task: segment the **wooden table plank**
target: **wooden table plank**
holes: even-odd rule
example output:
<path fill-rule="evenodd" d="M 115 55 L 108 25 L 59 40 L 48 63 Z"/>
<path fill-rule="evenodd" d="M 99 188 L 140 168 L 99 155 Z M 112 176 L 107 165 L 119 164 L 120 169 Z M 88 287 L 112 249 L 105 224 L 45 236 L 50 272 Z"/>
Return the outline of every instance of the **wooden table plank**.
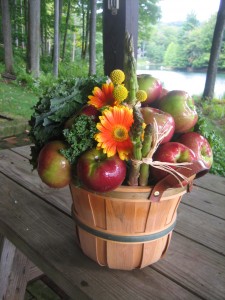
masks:
<path fill-rule="evenodd" d="M 180 235 L 175 233 L 172 238 L 171 245 L 166 257 L 153 266 L 154 269 L 171 278 L 176 282 L 195 292 L 203 299 L 208 299 L 217 300 L 225 299 L 225 259 L 223 255 L 220 255 L 209 249 Z"/>
<path fill-rule="evenodd" d="M 181 203 L 178 209 L 178 214 L 177 223 L 175 228 L 175 232 L 182 234 L 182 235 L 191 239 L 195 241 L 224 255 L 225 255 L 225 221 L 217 217 L 211 215 L 202 211 Z"/>
<path fill-rule="evenodd" d="M 38 194 L 42 198 L 56 206 L 60 209 L 70 214 L 71 210 L 72 200 L 69 188 L 68 187 L 61 189 L 56 189 L 50 188 L 42 182 L 38 175 L 36 170 L 32 171 L 32 167 L 29 162 L 26 158 L 18 154 L 13 151 L 7 150 L 2 150 L 0 153 L 0 172 L 8 176 L 34 193 Z M 60 191 L 60 199 L 57 197 Z"/>
<path fill-rule="evenodd" d="M 208 175 L 195 180 L 194 183 L 195 185 L 215 192 L 220 194 L 225 195 L 225 178 L 220 176 L 218 176 L 211 174 L 206 174 Z"/>
<path fill-rule="evenodd" d="M 26 145 L 26 146 L 11 148 L 10 151 L 17 153 L 29 159 L 30 159 L 31 155 L 30 156 L 31 152 L 31 145 Z"/>
<path fill-rule="evenodd" d="M 212 191 L 206 190 L 200 187 L 195 186 L 190 193 L 185 194 L 183 197 L 182 202 L 188 205 L 196 208 L 205 212 L 213 215 L 225 220 L 225 204 L 224 206 L 225 200 L 225 196 L 219 194 Z"/>
<path fill-rule="evenodd" d="M 0 227 L 1 233 L 6 235 L 11 242 L 16 244 L 27 257 L 33 261 L 36 265 L 68 294 L 73 299 L 177 299 L 177 295 L 182 295 L 182 299 L 198 299 L 197 295 L 188 290 L 149 267 L 142 270 L 127 271 L 109 270 L 107 268 L 99 266 L 83 255 L 78 247 L 75 243 L 74 232 L 74 225 L 72 219 L 47 203 L 39 200 L 37 196 L 33 195 L 28 191 L 0 174 L 0 183 L 2 187 L 2 192 L 4 196 L 0 201 Z"/>

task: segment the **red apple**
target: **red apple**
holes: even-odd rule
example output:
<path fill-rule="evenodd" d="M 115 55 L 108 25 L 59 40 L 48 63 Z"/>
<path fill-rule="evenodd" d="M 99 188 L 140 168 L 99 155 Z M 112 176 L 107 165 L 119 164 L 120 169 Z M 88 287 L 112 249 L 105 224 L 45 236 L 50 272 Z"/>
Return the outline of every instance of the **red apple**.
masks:
<path fill-rule="evenodd" d="M 95 121 L 98 121 L 98 116 L 99 118 L 100 113 L 96 107 L 92 105 L 86 105 L 84 106 L 83 106 L 79 114 L 84 114 L 88 116 L 93 116 Z"/>
<path fill-rule="evenodd" d="M 175 90 L 168 92 L 165 96 L 160 99 L 159 103 L 158 108 L 164 111 L 169 113 L 173 116 L 175 123 L 175 133 L 184 133 L 189 131 L 196 123 L 198 119 L 198 117 L 194 103 L 193 99 L 187 92 L 179 90 Z"/>
<path fill-rule="evenodd" d="M 165 136 L 161 142 L 161 143 L 165 143 L 171 140 L 172 137 L 174 133 L 175 127 L 175 123 L 173 117 L 168 113 L 162 111 L 155 108 L 149 107 L 144 107 L 140 109 L 144 119 L 144 122 L 147 124 L 153 124 L 154 120 L 155 119 L 157 123 L 159 132 L 166 131 L 164 130 L 168 131 L 167 135 Z"/>
<path fill-rule="evenodd" d="M 142 101 L 142 106 L 147 106 L 159 98 L 162 92 L 162 83 L 157 79 L 149 74 L 141 74 L 137 76 L 139 88 L 139 90 L 144 90 L 147 94 L 147 100 L 143 102 Z"/>
<path fill-rule="evenodd" d="M 191 162 L 195 160 L 196 160 L 196 158 L 195 154 L 191 149 L 184 145 L 180 143 L 176 142 L 169 142 L 164 144 L 159 146 L 159 147 L 156 151 L 153 157 L 153 161 L 159 161 L 161 162 L 176 163 Z M 163 178 L 170 173 L 167 172 L 153 167 L 151 169 L 151 173 L 152 175 L 157 181 Z M 176 167 L 174 166 L 170 166 L 175 169 Z"/>
<path fill-rule="evenodd" d="M 88 188 L 97 192 L 107 192 L 113 190 L 123 183 L 126 175 L 126 163 L 120 159 L 118 155 L 113 156 L 109 157 L 100 150 L 95 149 L 91 149 L 86 152 L 79 157 L 77 164 L 77 175 L 81 182 Z"/>
<path fill-rule="evenodd" d="M 42 148 L 38 157 L 38 163 L 37 170 L 40 177 L 43 182 L 49 186 L 53 188 L 60 188 L 64 187 L 70 183 L 71 177 L 71 166 L 69 161 L 58 151 L 66 148 L 66 144 L 61 141 L 57 140 L 48 143 Z"/>
<path fill-rule="evenodd" d="M 162 91 L 160 95 L 160 98 L 164 97 L 169 91 L 167 89 L 163 88 L 162 87 Z"/>
<path fill-rule="evenodd" d="M 180 136 L 178 140 L 177 141 L 187 146 L 188 147 L 192 150 L 193 150 L 196 156 L 197 160 L 202 160 L 205 166 L 209 169 L 211 168 L 213 161 L 213 153 L 210 145 L 206 138 L 196 132 L 189 132 Z"/>

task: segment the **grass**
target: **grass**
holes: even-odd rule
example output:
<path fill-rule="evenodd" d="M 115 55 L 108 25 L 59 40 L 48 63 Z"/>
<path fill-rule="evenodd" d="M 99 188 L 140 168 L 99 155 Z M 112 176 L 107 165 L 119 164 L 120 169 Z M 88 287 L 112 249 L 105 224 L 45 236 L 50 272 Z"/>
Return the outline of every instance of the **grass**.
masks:
<path fill-rule="evenodd" d="M 19 116 L 27 120 L 31 118 L 30 117 L 32 113 L 32 108 L 37 101 L 38 100 L 38 96 L 24 88 L 11 83 L 0 82 L 0 113 L 1 115 L 10 116 Z"/>

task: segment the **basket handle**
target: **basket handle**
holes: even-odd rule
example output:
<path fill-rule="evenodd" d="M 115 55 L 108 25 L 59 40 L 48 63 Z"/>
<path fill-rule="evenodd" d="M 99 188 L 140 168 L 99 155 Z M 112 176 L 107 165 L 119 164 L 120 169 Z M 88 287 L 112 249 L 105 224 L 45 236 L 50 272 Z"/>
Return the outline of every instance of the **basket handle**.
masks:
<path fill-rule="evenodd" d="M 159 202 L 162 196 L 163 192 L 169 188 L 173 188 L 180 187 L 180 184 L 179 184 L 177 179 L 171 174 L 169 174 L 158 182 L 155 185 L 151 191 L 150 195 L 149 196 L 149 200 L 153 202 Z M 178 170 L 180 174 L 184 175 L 185 177 L 189 178 L 195 175 L 196 175 L 195 178 L 198 178 L 206 174 L 209 170 L 204 164 L 202 161 L 194 161 L 193 160 L 192 165 L 188 166 L 188 168 L 179 168 L 179 167 L 175 170 Z M 191 180 L 187 183 L 184 179 L 180 178 L 183 185 L 186 185 L 187 189 L 187 192 L 190 192 L 191 188 L 193 184 L 193 179 Z"/>

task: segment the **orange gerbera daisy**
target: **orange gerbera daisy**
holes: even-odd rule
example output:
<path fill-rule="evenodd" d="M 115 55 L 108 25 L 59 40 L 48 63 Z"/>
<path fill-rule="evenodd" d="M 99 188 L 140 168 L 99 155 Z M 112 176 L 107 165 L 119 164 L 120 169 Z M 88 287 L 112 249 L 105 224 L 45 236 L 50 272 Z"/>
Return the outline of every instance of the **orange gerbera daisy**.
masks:
<path fill-rule="evenodd" d="M 100 132 L 95 135 L 95 138 L 98 143 L 97 147 L 102 148 L 104 153 L 106 153 L 108 157 L 115 155 L 118 152 L 120 159 L 124 160 L 128 158 L 132 150 L 133 146 L 129 136 L 129 131 L 131 126 L 133 122 L 133 112 L 130 108 L 123 106 L 114 106 L 104 110 L 102 114 L 99 118 L 101 123 L 97 123 L 97 128 Z"/>
<path fill-rule="evenodd" d="M 93 91 L 92 90 L 93 95 L 88 96 L 89 99 L 88 104 L 95 106 L 98 109 L 104 106 L 110 105 L 108 106 L 113 106 L 115 102 L 115 99 L 113 95 L 114 87 L 114 85 L 111 81 L 109 84 L 105 83 L 104 85 L 103 83 L 101 90 L 99 87 L 95 87 Z"/>

